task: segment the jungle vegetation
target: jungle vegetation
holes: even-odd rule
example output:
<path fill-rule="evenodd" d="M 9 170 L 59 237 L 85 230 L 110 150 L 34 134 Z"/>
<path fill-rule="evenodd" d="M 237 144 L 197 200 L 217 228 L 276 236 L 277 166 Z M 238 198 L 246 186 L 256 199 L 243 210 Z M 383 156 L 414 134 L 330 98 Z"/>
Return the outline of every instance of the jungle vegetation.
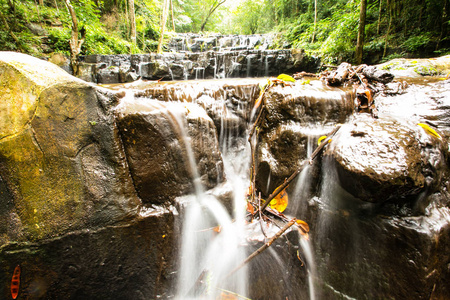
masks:
<path fill-rule="evenodd" d="M 301 48 L 310 53 L 324 57 L 330 63 L 345 60 L 350 62 L 361 61 L 372 63 L 397 57 L 432 57 L 450 53 L 450 40 L 449 33 L 450 21 L 449 0 L 232 0 L 0 0 L 0 51 L 18 51 L 42 57 L 58 51 L 69 56 L 78 46 L 78 54 L 146 53 L 158 50 L 159 41 L 163 52 L 163 45 L 174 32 L 241 34 L 273 33 L 276 37 L 276 48 Z"/>

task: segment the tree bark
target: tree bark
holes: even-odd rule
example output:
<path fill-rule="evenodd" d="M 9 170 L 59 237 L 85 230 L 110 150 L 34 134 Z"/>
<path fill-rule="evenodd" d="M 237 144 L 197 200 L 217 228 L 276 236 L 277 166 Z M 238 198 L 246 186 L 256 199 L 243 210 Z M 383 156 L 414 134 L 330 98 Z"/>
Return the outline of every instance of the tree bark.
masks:
<path fill-rule="evenodd" d="M 168 8 L 168 1 L 170 0 L 164 0 L 163 3 L 163 11 L 161 21 L 161 25 L 160 36 L 158 45 L 157 49 L 157 53 L 162 53 L 162 48 L 163 40 L 165 29 L 166 24 L 167 20 Z"/>
<path fill-rule="evenodd" d="M 360 13 L 359 27 L 358 31 L 357 42 L 355 59 L 357 64 L 361 64 L 362 60 L 363 52 L 364 40 L 365 28 L 366 12 L 367 0 L 361 0 Z"/>
<path fill-rule="evenodd" d="M 173 2 L 174 1 L 170 0 L 171 11 L 171 15 L 172 21 L 173 31 L 176 32 L 174 19 L 174 15 Z"/>
<path fill-rule="evenodd" d="M 75 76 L 79 75 L 79 71 L 78 56 L 81 51 L 81 47 L 85 39 L 85 31 L 82 29 L 81 39 L 79 39 L 78 21 L 76 15 L 75 11 L 69 0 L 65 0 L 65 3 L 71 17 L 72 23 L 72 32 L 71 37 L 69 42 L 70 44 L 71 57 L 70 58 L 72 68 Z"/>
<path fill-rule="evenodd" d="M 317 0 L 314 0 L 314 24 L 313 33 L 311 41 L 313 44 L 315 40 L 316 27 L 317 23 Z"/>
<path fill-rule="evenodd" d="M 382 0 L 379 0 L 379 11 L 377 23 L 377 35 L 379 35 L 380 31 L 381 16 L 382 8 Z"/>
<path fill-rule="evenodd" d="M 214 3 L 210 9 L 207 16 L 206 16 L 205 20 L 202 24 L 200 30 L 201 31 L 203 31 L 210 17 L 219 6 L 226 2 L 226 0 L 221 0 L 214 2 Z"/>
<path fill-rule="evenodd" d="M 135 44 L 136 46 L 136 28 L 135 15 L 134 0 L 128 0 L 129 8 L 129 13 L 130 31 L 130 38 L 134 46 Z"/>
<path fill-rule="evenodd" d="M 443 37 L 445 36 L 446 26 L 448 22 L 447 17 L 447 0 L 444 0 L 444 6 L 442 10 L 441 24 L 440 33 L 439 37 L 437 41 L 435 50 L 437 51 L 439 49 L 440 43 Z"/>
<path fill-rule="evenodd" d="M 392 15 L 390 2 L 391 1 L 387 0 L 387 7 L 389 15 L 389 20 L 387 32 L 386 31 L 385 44 L 383 54 L 383 59 L 386 55 L 388 42 L 388 39 L 391 27 L 392 19 Z"/>

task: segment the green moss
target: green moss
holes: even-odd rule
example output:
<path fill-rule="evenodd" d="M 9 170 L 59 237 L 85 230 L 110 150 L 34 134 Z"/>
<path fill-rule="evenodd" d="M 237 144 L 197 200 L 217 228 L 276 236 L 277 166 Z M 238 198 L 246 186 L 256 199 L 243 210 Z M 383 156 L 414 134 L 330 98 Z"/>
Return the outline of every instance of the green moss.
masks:
<path fill-rule="evenodd" d="M 414 71 L 418 74 L 422 76 L 434 76 L 438 74 L 438 72 L 436 68 L 431 66 L 418 66 L 414 68 Z"/>

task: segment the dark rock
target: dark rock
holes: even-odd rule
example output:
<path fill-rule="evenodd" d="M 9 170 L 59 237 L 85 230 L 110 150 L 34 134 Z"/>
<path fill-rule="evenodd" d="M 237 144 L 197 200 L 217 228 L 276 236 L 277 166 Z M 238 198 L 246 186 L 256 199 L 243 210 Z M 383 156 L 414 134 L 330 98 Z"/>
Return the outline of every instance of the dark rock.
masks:
<path fill-rule="evenodd" d="M 25 299 L 141 299 L 172 298 L 175 292 L 175 263 L 178 252 L 178 247 L 173 214 L 169 211 L 160 212 L 148 210 L 148 216 L 144 215 L 138 220 L 127 224 L 105 227 L 98 229 L 76 231 L 70 234 L 33 243 L 20 243 L 3 246 L 0 251 L 0 280 L 9 284 L 3 284 L 0 288 L 0 299 L 11 299 L 10 284 L 13 270 L 19 263 L 21 267 L 20 289 L 19 298 Z"/>
<path fill-rule="evenodd" d="M 165 62 L 161 60 L 157 60 L 155 61 L 141 64 L 140 73 L 140 74 L 143 78 L 148 79 L 158 80 L 162 78 L 167 79 L 172 79 L 170 72 L 169 67 L 166 62 Z"/>
<path fill-rule="evenodd" d="M 262 191 L 270 193 L 287 178 L 299 168 L 301 161 L 307 157 L 308 147 L 312 148 L 320 135 L 326 134 L 332 130 L 332 126 L 338 123 L 343 123 L 353 111 L 353 98 L 351 90 L 346 92 L 339 89 L 326 87 L 320 81 L 315 81 L 312 85 L 276 86 L 267 90 L 265 98 L 265 119 L 260 132 L 260 143 L 258 157 L 259 164 L 257 178 L 257 185 Z M 270 180 L 270 187 L 266 185 Z"/>
<path fill-rule="evenodd" d="M 406 298 L 423 299 L 445 299 L 449 291 L 448 279 L 450 278 L 448 247 L 450 233 L 449 210 L 447 206 L 436 207 L 433 203 L 426 215 L 400 217 L 388 211 L 381 213 L 376 209 L 377 205 L 357 200 L 330 181 L 326 181 L 323 185 L 329 191 L 322 195 L 318 207 L 320 207 L 316 221 L 310 230 L 315 233 L 313 242 L 318 273 L 318 282 L 317 286 L 321 287 L 317 296 L 321 299 L 370 299 L 375 296 L 381 299 L 402 299 Z M 447 192 L 438 196 L 449 199 Z M 325 171 L 331 173 L 330 168 Z"/>
<path fill-rule="evenodd" d="M 171 64 L 169 68 L 171 68 L 170 69 L 172 80 L 183 80 L 185 75 L 185 73 L 184 75 L 185 70 L 184 66 L 181 64 Z"/>
<path fill-rule="evenodd" d="M 362 70 L 362 72 L 368 79 L 380 82 L 384 84 L 386 84 L 390 82 L 394 79 L 394 75 L 391 73 L 385 70 L 379 69 L 375 66 L 365 66 Z"/>
<path fill-rule="evenodd" d="M 390 199 L 399 199 L 418 195 L 424 191 L 432 192 L 440 183 L 446 162 L 441 150 L 445 147 L 441 141 L 426 134 L 420 126 L 411 127 L 389 119 L 374 120 L 369 117 L 361 116 L 341 127 L 325 154 L 331 156 L 336 165 L 340 181 L 343 187 L 354 196 L 364 201 L 380 203 Z"/>
<path fill-rule="evenodd" d="M 109 84 L 122 82 L 120 80 L 120 71 L 119 67 L 107 67 L 109 68 L 100 69 L 97 74 L 97 83 L 104 84 Z"/>
<path fill-rule="evenodd" d="M 27 23 L 26 26 L 31 32 L 32 34 L 40 36 L 44 36 L 48 35 L 47 31 L 39 24 L 35 23 Z"/>
<path fill-rule="evenodd" d="M 193 151 L 194 156 L 197 163 L 197 171 L 201 179 L 201 183 L 208 188 L 214 187 L 223 176 L 222 162 L 218 146 L 216 131 L 211 119 L 206 115 L 205 111 L 196 105 L 171 102 L 164 102 L 149 100 L 144 103 L 130 100 L 123 100 L 118 109 L 118 122 L 134 183 L 139 196 L 145 203 L 158 204 L 173 201 L 176 197 L 193 191 L 193 172 L 189 166 L 189 151 Z M 189 139 L 192 150 L 188 150 L 186 143 Z M 187 121 L 188 130 L 182 129 Z"/>

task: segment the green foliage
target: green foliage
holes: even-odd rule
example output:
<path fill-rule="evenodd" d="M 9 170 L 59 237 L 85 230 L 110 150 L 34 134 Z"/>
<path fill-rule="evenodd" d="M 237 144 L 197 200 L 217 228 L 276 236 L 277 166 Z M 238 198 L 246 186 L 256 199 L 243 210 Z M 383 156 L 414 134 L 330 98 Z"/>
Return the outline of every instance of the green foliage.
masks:
<path fill-rule="evenodd" d="M 405 49 L 407 51 L 413 53 L 428 45 L 431 41 L 430 34 L 428 33 L 422 33 L 424 34 L 420 34 L 413 36 L 409 37 L 402 45 Z"/>
<path fill-rule="evenodd" d="M 53 48 L 55 52 L 59 52 L 68 55 L 70 54 L 70 46 L 68 42 L 69 38 L 70 40 L 71 30 L 67 27 L 65 28 L 50 28 L 48 31 L 48 38 L 49 44 L 53 45 Z"/>

